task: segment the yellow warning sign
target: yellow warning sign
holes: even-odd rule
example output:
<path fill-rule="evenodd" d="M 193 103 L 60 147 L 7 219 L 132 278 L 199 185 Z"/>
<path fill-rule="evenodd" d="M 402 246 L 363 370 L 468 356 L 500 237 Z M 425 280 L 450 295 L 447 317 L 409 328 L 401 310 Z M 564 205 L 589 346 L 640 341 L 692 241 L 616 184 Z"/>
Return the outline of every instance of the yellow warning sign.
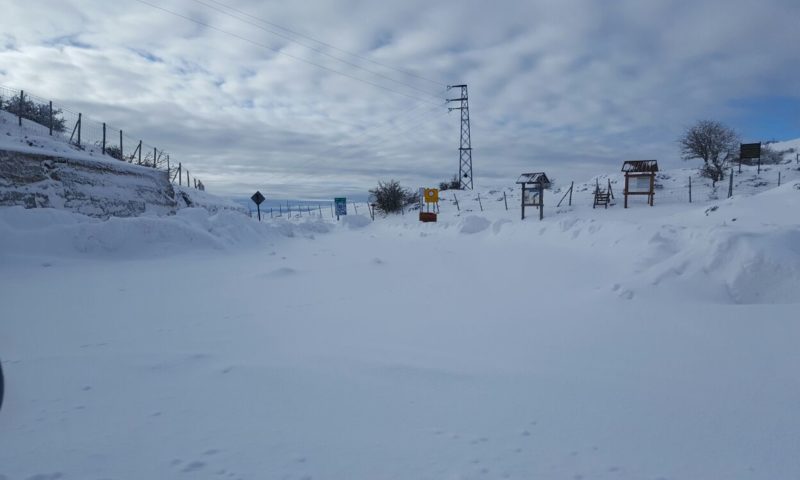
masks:
<path fill-rule="evenodd" d="M 432 189 L 424 189 L 424 197 L 425 203 L 438 203 L 439 199 L 439 189 L 430 188 Z"/>

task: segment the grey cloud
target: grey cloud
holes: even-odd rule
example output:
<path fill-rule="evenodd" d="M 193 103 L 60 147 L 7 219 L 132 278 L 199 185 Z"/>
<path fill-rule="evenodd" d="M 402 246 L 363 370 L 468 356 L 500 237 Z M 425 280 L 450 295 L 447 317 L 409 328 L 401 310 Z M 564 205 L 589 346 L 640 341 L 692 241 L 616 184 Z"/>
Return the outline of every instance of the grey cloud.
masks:
<path fill-rule="evenodd" d="M 519 172 L 542 164 L 568 174 L 608 169 L 621 159 L 643 155 L 678 164 L 674 140 L 684 125 L 699 117 L 728 118 L 730 101 L 754 96 L 777 95 L 800 97 L 795 46 L 800 38 L 800 6 L 792 1 L 610 1 L 570 0 L 562 1 L 410 1 L 269 2 L 223 0 L 237 8 L 378 61 L 444 83 L 469 82 L 476 183 L 512 181 Z M 169 151 L 201 178 L 212 191 L 239 195 L 263 184 L 278 196 L 326 197 L 338 192 L 362 193 L 385 177 L 396 177 L 414 186 L 448 179 L 457 168 L 458 116 L 417 102 L 287 57 L 274 49 L 417 97 L 419 92 L 375 76 L 187 0 L 159 2 L 162 6 L 248 38 L 266 49 L 132 2 L 122 9 L 94 0 L 44 0 L 27 6 L 15 1 L 3 11 L 0 59 L 0 84 L 29 90 L 113 125 Z M 434 94 L 441 94 L 442 86 L 350 56 L 348 61 Z M 316 45 L 332 56 L 344 54 Z"/>

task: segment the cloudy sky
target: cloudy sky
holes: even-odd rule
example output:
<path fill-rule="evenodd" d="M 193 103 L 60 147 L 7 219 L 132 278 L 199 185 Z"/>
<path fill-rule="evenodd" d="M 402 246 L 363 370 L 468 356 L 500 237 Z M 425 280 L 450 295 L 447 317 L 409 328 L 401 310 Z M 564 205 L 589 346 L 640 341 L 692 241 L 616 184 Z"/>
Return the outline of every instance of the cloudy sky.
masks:
<path fill-rule="evenodd" d="M 210 191 L 230 195 L 248 195 L 257 188 L 274 198 L 322 198 L 342 194 L 357 197 L 381 179 L 396 178 L 413 187 L 429 185 L 452 176 L 458 170 L 459 112 L 448 113 L 443 100 L 458 96 L 447 84 L 469 84 L 475 187 L 511 184 L 522 171 L 548 170 L 560 179 L 618 168 L 622 159 L 651 158 L 678 165 L 677 137 L 686 126 L 703 117 L 727 122 L 750 141 L 800 138 L 800 3 L 796 0 L 659 1 L 625 0 L 440 0 L 371 1 L 146 0 L 12 0 L 0 7 L 0 85 L 30 91 L 90 118 L 123 128 L 128 135 L 166 150 L 204 181 Z"/>

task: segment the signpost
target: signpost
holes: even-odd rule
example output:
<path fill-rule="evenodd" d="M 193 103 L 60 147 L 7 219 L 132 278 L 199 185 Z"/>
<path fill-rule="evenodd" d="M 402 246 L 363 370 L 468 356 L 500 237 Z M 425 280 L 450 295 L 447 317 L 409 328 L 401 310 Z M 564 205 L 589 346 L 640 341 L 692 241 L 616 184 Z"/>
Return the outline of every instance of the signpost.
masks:
<path fill-rule="evenodd" d="M 522 190 L 521 195 L 521 219 L 524 220 L 526 207 L 537 207 L 539 210 L 539 219 L 543 220 L 543 199 L 544 189 L 550 187 L 551 183 L 544 172 L 536 172 L 534 173 L 525 173 L 520 176 L 516 183 L 521 185 Z"/>
<path fill-rule="evenodd" d="M 338 221 L 340 216 L 344 216 L 347 215 L 347 208 L 346 197 L 338 197 L 334 199 L 335 211 L 336 216 Z"/>
<path fill-rule="evenodd" d="M 624 208 L 628 208 L 628 196 L 633 195 L 642 195 L 647 197 L 649 206 L 653 206 L 654 202 L 655 186 L 655 178 L 658 171 L 658 165 L 656 160 L 632 160 L 630 161 L 624 161 L 622 171 L 625 175 L 624 193 Z"/>
<path fill-rule="evenodd" d="M 262 204 L 265 199 L 265 197 L 259 192 L 261 191 L 257 191 L 256 193 L 251 196 L 251 200 L 257 205 L 258 215 L 258 220 L 261 221 L 261 215 L 260 208 L 261 202 Z"/>
<path fill-rule="evenodd" d="M 740 153 L 739 172 L 741 172 L 741 166 L 742 160 L 749 160 L 758 159 L 758 172 L 760 175 L 761 159 L 761 143 L 750 143 L 748 144 L 740 144 Z"/>
<path fill-rule="evenodd" d="M 437 214 L 435 211 L 431 211 L 432 205 L 434 208 L 438 207 L 439 197 L 439 190 L 434 188 L 421 188 L 422 196 L 426 209 L 426 211 L 420 210 L 419 219 L 423 222 L 437 222 Z"/>

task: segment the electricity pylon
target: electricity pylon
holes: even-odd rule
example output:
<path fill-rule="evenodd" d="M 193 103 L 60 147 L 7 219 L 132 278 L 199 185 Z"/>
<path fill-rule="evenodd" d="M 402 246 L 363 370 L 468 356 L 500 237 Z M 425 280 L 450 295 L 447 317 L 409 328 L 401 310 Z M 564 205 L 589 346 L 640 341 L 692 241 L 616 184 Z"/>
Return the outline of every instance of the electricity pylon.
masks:
<path fill-rule="evenodd" d="M 460 107 L 449 107 L 448 111 L 457 110 L 461 110 L 461 115 L 460 147 L 459 150 L 459 170 L 460 188 L 465 189 L 473 190 L 472 151 L 471 146 L 470 123 L 468 97 L 468 90 L 467 85 L 450 85 L 446 89 L 461 88 L 461 93 L 460 98 L 448 99 L 447 102 L 460 102 Z"/>

